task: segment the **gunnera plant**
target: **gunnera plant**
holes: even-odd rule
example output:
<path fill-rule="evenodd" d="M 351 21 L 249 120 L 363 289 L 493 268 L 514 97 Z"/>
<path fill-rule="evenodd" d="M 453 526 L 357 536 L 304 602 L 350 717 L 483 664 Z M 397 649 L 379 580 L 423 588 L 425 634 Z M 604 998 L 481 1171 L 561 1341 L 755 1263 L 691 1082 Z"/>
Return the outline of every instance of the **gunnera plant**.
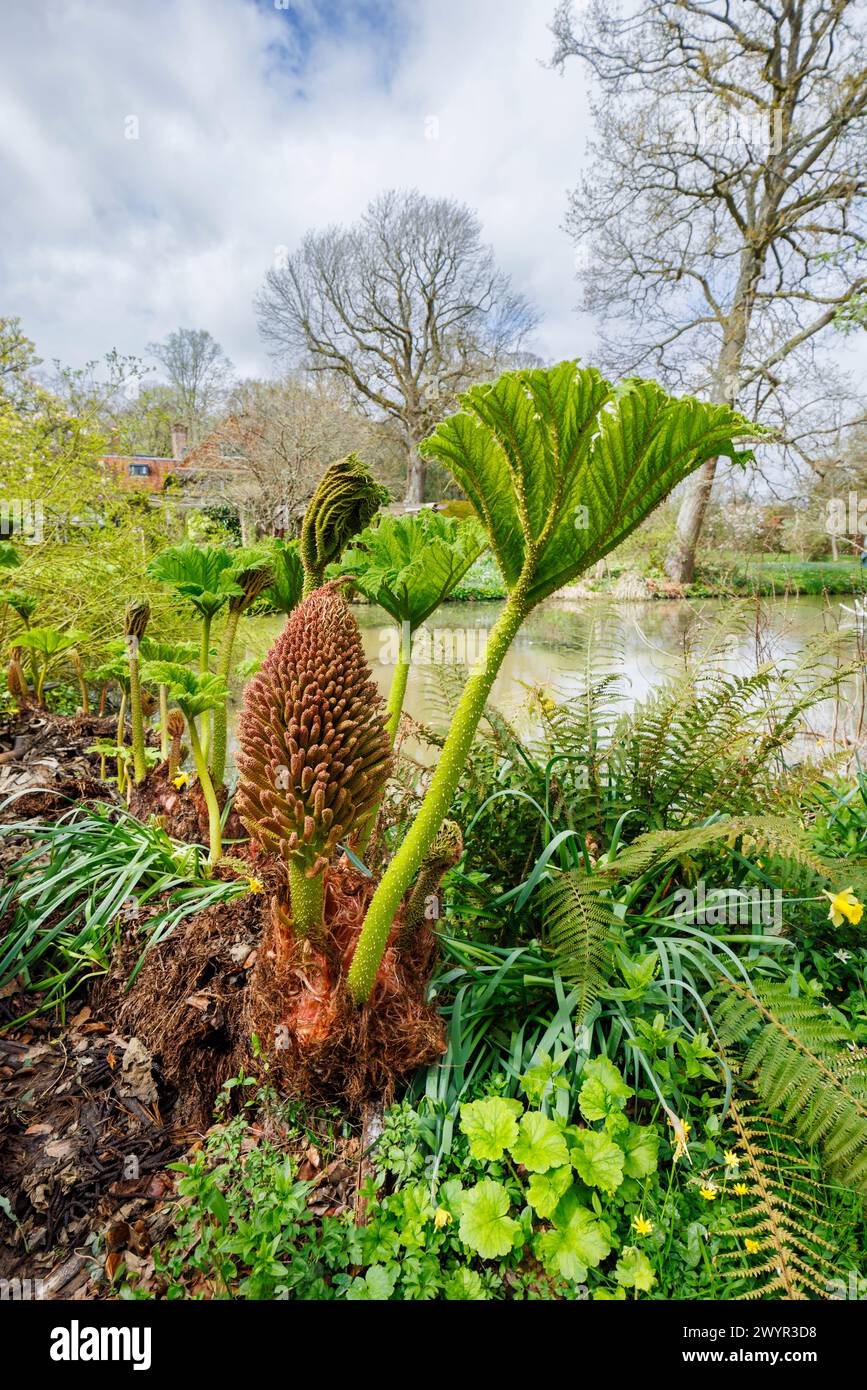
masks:
<path fill-rule="evenodd" d="M 391 767 L 391 744 L 386 728 L 386 707 L 370 677 L 358 628 L 340 591 L 339 581 L 334 581 L 311 593 L 293 612 L 258 674 L 248 687 L 239 723 L 237 808 L 253 840 L 285 862 L 290 893 L 292 929 L 296 935 L 305 936 L 323 926 L 325 873 L 338 846 L 362 829 L 375 808 Z"/>
<path fill-rule="evenodd" d="M 313 1098 L 340 1097 L 352 1109 L 367 1097 L 389 1095 L 397 1078 L 433 1061 L 444 1050 L 442 1021 L 425 995 L 434 943 L 431 930 L 420 929 L 407 944 L 394 935 L 379 964 L 369 1008 L 359 1009 L 346 991 L 346 975 L 373 883 L 342 851 L 358 839 L 374 813 L 393 760 L 385 705 L 370 677 L 358 628 L 341 592 L 339 579 L 319 588 L 296 608 L 247 692 L 240 719 L 237 806 L 262 861 L 263 879 L 277 885 L 270 902 L 270 919 L 246 996 L 245 1034 L 273 1040 L 275 1073 L 291 1092 Z"/>
<path fill-rule="evenodd" d="M 147 774 L 144 723 L 141 692 L 139 646 L 150 618 L 150 605 L 146 599 L 134 599 L 127 604 L 124 619 L 124 632 L 129 670 L 130 706 L 132 730 L 133 771 L 135 783 L 141 783 Z"/>

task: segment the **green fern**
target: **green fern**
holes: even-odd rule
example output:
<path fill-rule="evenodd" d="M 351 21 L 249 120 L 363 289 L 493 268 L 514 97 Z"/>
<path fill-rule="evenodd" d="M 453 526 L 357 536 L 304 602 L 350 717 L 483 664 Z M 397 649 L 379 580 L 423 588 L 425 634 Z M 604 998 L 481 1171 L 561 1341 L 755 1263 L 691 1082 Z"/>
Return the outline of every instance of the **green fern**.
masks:
<path fill-rule="evenodd" d="M 816 851 L 807 832 L 787 817 L 766 815 L 721 817 L 708 823 L 683 829 L 665 829 L 650 831 L 638 837 L 609 862 L 598 866 L 595 872 L 608 880 L 633 881 L 689 858 L 719 842 L 733 846 L 739 841 L 742 853 L 764 854 L 788 860 L 810 870 L 824 881 L 835 881 L 845 877 L 851 882 L 867 883 L 867 864 L 853 859 L 839 861 L 826 858 Z"/>
<path fill-rule="evenodd" d="M 740 1075 L 753 1085 L 767 1108 L 779 1112 L 784 1125 L 803 1142 L 821 1149 L 829 1174 L 862 1195 L 867 1195 L 867 1055 L 856 1048 L 851 1032 L 834 1018 L 827 1007 L 811 999 L 791 995 L 787 986 L 764 981 L 754 982 L 752 990 L 732 979 L 724 979 L 710 1004 L 717 1027 L 719 1047 L 741 1051 Z"/>
<path fill-rule="evenodd" d="M 593 878 L 576 872 L 565 872 L 545 887 L 543 899 L 543 908 L 550 946 L 557 952 L 564 975 L 577 987 L 576 1020 L 580 1024 L 607 983 L 612 969 L 612 933 L 619 924 L 610 907 L 600 895 Z"/>
<path fill-rule="evenodd" d="M 591 873 L 577 868 L 561 872 L 548 886 L 542 907 L 550 946 L 557 955 L 559 968 L 566 977 L 587 989 L 591 1002 L 607 984 L 610 962 L 608 932 L 621 926 L 607 895 L 615 885 L 653 879 L 719 843 L 739 846 L 742 853 L 767 854 L 797 863 L 825 881 L 840 882 L 845 874 L 853 884 L 867 880 L 867 866 L 855 860 L 829 860 L 815 851 L 806 832 L 785 817 L 724 817 L 702 826 L 650 831 L 638 837 L 609 862 L 598 862 Z"/>
<path fill-rule="evenodd" d="M 729 1117 L 737 1136 L 736 1145 L 739 1156 L 738 1181 L 749 1189 L 749 1195 L 735 1219 L 730 1235 L 737 1243 L 737 1249 L 723 1251 L 717 1259 L 723 1278 L 748 1282 L 750 1288 L 736 1296 L 741 1299 L 775 1298 L 788 1301 L 803 1300 L 813 1295 L 826 1297 L 828 1284 L 837 1275 L 835 1260 L 840 1242 L 834 1239 L 834 1230 L 827 1213 L 827 1190 L 814 1176 L 811 1162 L 793 1148 L 790 1135 L 749 1096 L 730 1103 Z"/>

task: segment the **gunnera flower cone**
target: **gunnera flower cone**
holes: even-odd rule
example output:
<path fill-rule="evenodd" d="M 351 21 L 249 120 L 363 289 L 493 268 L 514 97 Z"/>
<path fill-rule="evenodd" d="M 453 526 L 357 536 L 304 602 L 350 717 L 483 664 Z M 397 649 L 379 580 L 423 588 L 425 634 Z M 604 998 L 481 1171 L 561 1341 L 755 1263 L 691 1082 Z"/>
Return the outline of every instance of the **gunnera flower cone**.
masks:
<path fill-rule="evenodd" d="M 272 1073 L 291 1093 L 324 1098 L 340 1095 L 351 1104 L 390 1093 L 396 1080 L 444 1051 L 442 1022 L 425 998 L 434 942 L 428 926 L 397 950 L 397 923 L 369 1002 L 360 1008 L 348 996 L 345 980 L 375 881 L 352 866 L 341 848 L 357 836 L 375 810 L 392 764 L 385 703 L 371 679 L 358 628 L 336 581 L 316 590 L 294 610 L 247 692 L 239 722 L 237 807 L 253 843 L 254 854 L 280 866 L 279 887 L 271 898 L 257 962 L 247 989 L 247 1022 L 271 1057 Z"/>

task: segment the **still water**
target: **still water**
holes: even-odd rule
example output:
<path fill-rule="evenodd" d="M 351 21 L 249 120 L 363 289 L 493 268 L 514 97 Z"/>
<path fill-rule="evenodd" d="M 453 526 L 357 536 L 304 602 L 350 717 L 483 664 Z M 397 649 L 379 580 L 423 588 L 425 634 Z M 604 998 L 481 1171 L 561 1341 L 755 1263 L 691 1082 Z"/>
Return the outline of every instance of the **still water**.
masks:
<path fill-rule="evenodd" d="M 782 598 L 756 604 L 752 601 L 657 601 L 640 603 L 548 600 L 531 614 L 506 656 L 492 693 L 493 703 L 520 726 L 533 722 L 528 692 L 539 687 L 555 699 L 567 699 L 582 686 L 588 623 L 592 623 L 604 670 L 618 673 L 625 708 L 644 699 L 653 688 L 682 670 L 686 651 L 702 654 L 714 633 L 715 663 L 733 673 L 751 671 L 768 659 L 788 664 L 811 652 L 824 635 L 832 637 L 841 660 L 854 660 L 857 646 L 854 618 L 845 611 L 850 599 Z M 416 637 L 405 708 L 412 717 L 428 725 L 443 726 L 449 675 L 474 662 L 504 605 L 499 602 L 445 604 Z M 386 615 L 374 605 L 354 606 L 373 674 L 383 694 L 387 694 L 399 637 Z M 809 715 L 808 723 L 817 735 L 854 736 L 861 696 L 858 681 L 847 682 L 839 702 L 826 701 Z M 263 656 L 282 627 L 282 619 L 251 619 L 239 631 L 238 656 Z M 725 637 L 724 652 L 719 655 L 719 639 Z"/>

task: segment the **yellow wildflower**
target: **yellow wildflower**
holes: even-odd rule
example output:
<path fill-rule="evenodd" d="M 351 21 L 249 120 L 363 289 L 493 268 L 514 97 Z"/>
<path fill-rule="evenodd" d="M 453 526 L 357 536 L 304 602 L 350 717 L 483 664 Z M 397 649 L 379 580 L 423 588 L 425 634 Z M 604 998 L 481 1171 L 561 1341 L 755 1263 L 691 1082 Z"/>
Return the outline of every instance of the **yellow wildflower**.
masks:
<path fill-rule="evenodd" d="M 835 927 L 841 926 L 845 918 L 853 925 L 858 925 L 863 915 L 863 906 L 856 897 L 851 887 L 850 887 L 833 894 L 827 890 L 822 890 L 824 895 L 828 898 L 831 905 L 828 916 Z"/>
<path fill-rule="evenodd" d="M 251 893 L 256 894 L 261 894 L 264 890 L 264 885 L 260 880 L 254 877 L 250 877 L 248 880 L 248 888 Z"/>
<path fill-rule="evenodd" d="M 737 1166 L 739 1162 L 739 1158 L 737 1152 L 730 1150 L 724 1151 L 724 1161 L 727 1166 Z"/>
<path fill-rule="evenodd" d="M 173 784 L 179 791 L 189 785 L 188 773 L 181 771 L 173 780 Z"/>
<path fill-rule="evenodd" d="M 453 1217 L 445 1208 L 438 1207 L 435 1213 L 434 1220 L 435 1230 L 441 1230 L 453 1221 Z"/>
<path fill-rule="evenodd" d="M 755 1240 L 747 1238 L 745 1241 L 745 1249 L 748 1254 L 755 1254 L 759 1252 L 761 1247 L 759 1242 Z"/>
<path fill-rule="evenodd" d="M 717 1189 L 710 1185 L 700 1187 L 700 1194 L 706 1201 L 710 1202 L 716 1199 L 717 1195 Z"/>
<path fill-rule="evenodd" d="M 733 1189 L 736 1195 L 743 1197 L 749 1195 L 749 1189 L 747 1185 L 743 1183 L 736 1183 Z"/>
<path fill-rule="evenodd" d="M 651 1234 L 654 1228 L 651 1220 L 638 1216 L 633 1218 L 632 1227 L 638 1236 L 645 1236 Z"/>

